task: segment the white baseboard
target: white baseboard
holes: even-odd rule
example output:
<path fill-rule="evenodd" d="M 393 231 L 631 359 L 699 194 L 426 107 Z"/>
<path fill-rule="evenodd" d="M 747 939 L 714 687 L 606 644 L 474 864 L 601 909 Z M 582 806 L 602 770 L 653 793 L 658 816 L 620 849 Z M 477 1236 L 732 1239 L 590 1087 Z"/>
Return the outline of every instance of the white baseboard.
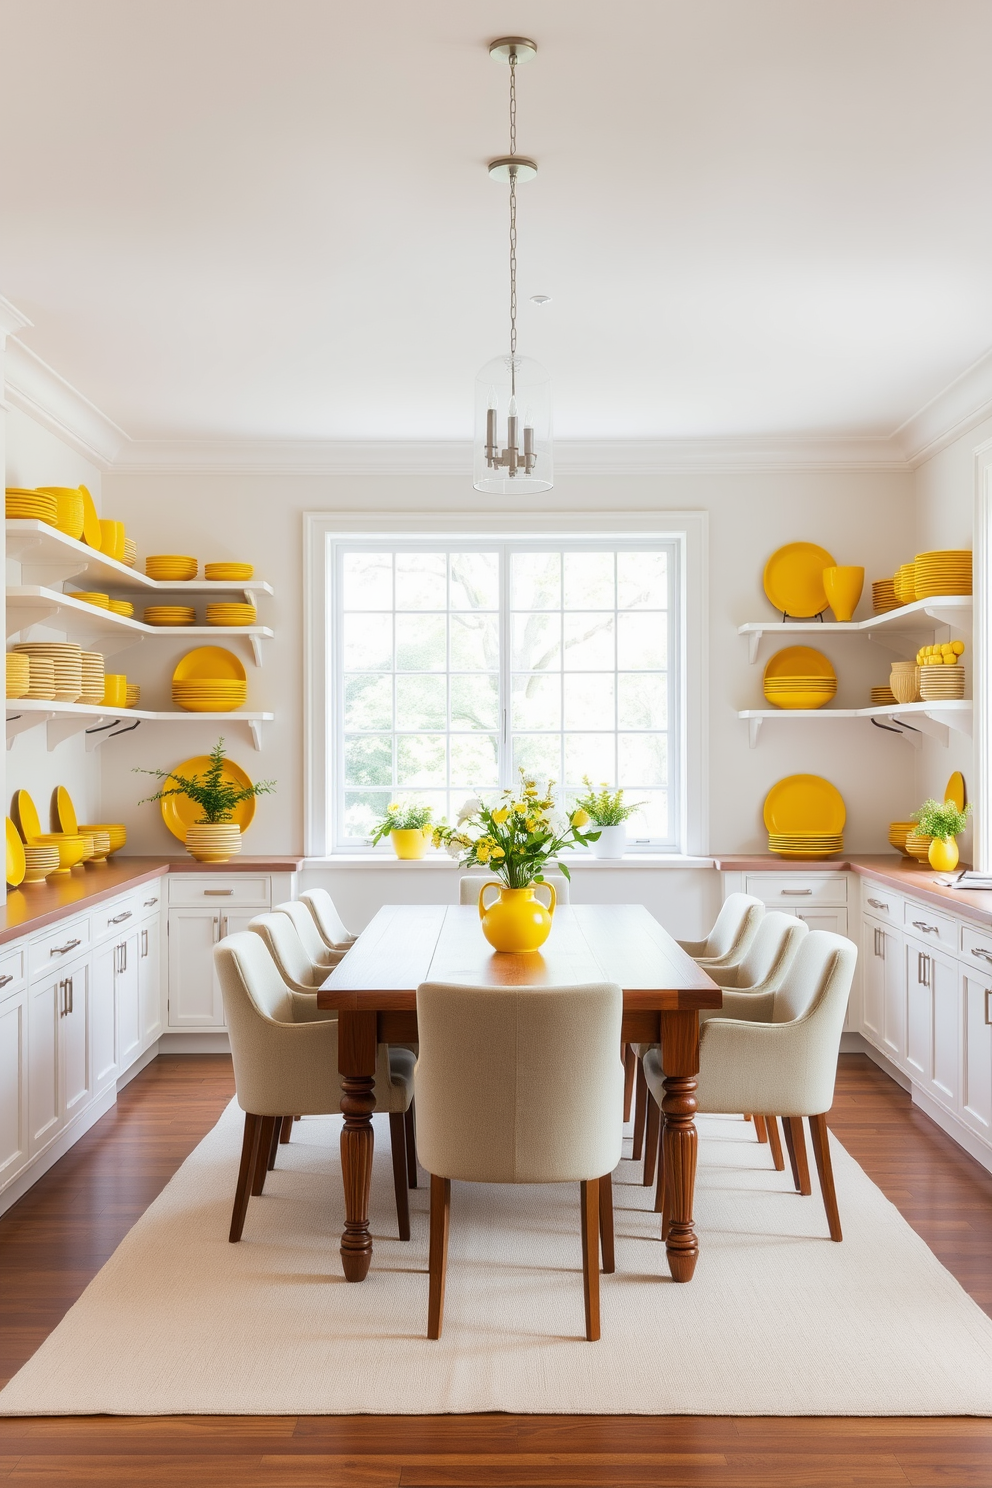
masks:
<path fill-rule="evenodd" d="M 116 1088 L 118 1093 L 122 1090 L 149 1064 L 158 1056 L 158 1045 L 157 1040 L 138 1057 L 118 1079 Z"/>
<path fill-rule="evenodd" d="M 229 1054 L 231 1049 L 227 1032 L 201 1033 L 169 1032 L 160 1038 L 157 1047 L 157 1054 Z"/>
<path fill-rule="evenodd" d="M 850 1032 L 842 1034 L 841 1053 L 860 1053 L 866 1055 L 896 1083 L 907 1092 L 912 1092 L 914 1088 L 910 1079 L 873 1044 L 861 1034 Z"/>
<path fill-rule="evenodd" d="M 39 1179 L 77 1143 L 81 1136 L 115 1105 L 117 1094 L 116 1085 L 112 1087 L 84 1110 L 72 1124 L 60 1133 L 50 1146 L 36 1156 L 20 1174 L 0 1194 L 0 1216 L 4 1213 L 35 1185 Z"/>
<path fill-rule="evenodd" d="M 953 1113 L 949 1111 L 922 1089 L 914 1086 L 912 1090 L 913 1102 L 975 1160 L 987 1170 L 992 1172 L 992 1148 Z"/>

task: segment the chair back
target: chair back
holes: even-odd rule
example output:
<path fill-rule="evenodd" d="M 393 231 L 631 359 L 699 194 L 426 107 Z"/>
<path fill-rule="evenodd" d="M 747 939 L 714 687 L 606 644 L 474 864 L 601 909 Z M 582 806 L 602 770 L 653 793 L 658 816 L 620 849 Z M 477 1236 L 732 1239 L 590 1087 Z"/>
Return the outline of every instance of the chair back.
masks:
<path fill-rule="evenodd" d="M 705 950 L 699 954 L 704 959 L 741 959 L 750 946 L 765 912 L 764 904 L 759 898 L 742 893 L 731 893 L 724 902 L 712 929 L 706 939 Z"/>
<path fill-rule="evenodd" d="M 313 917 L 323 939 L 329 948 L 342 948 L 353 943 L 355 937 L 345 928 L 330 894 L 324 888 L 314 888 L 306 891 L 300 895 L 300 902 L 306 905 Z"/>
<path fill-rule="evenodd" d="M 225 1017 L 233 1058 L 237 1096 L 242 1109 L 256 1113 L 267 1113 L 269 1092 L 265 1074 L 267 1059 L 266 1036 L 272 1023 L 291 1023 L 293 1019 L 290 993 L 262 938 L 249 932 L 238 932 L 224 938 L 214 949 L 214 964 L 222 992 Z"/>
<path fill-rule="evenodd" d="M 782 912 L 773 911 L 764 915 L 761 919 L 754 937 L 742 960 L 736 964 L 731 985 L 741 988 L 760 988 L 764 991 L 774 991 L 783 981 L 799 950 L 801 943 L 809 933 L 809 928 L 804 921 Z"/>
<path fill-rule="evenodd" d="M 328 968 L 315 968 L 305 949 L 293 920 L 284 913 L 269 912 L 251 919 L 248 929 L 263 940 L 273 961 L 288 986 L 300 990 L 316 990 L 327 977 Z"/>
<path fill-rule="evenodd" d="M 622 994 L 618 985 L 479 987 L 425 982 L 417 990 L 420 1051 L 415 1073 L 418 1151 L 423 1165 L 435 1176 L 491 1183 L 537 1183 L 585 1180 L 604 1176 L 615 1168 L 621 1156 L 624 1072 L 620 1056 Z"/>
<path fill-rule="evenodd" d="M 563 874 L 549 872 L 544 875 L 544 884 L 534 884 L 535 894 L 547 907 L 550 903 L 551 896 L 546 885 L 553 885 L 558 904 L 569 904 L 569 882 Z M 477 906 L 482 886 L 488 879 L 482 875 L 474 874 L 461 877 L 459 881 L 459 904 Z"/>
<path fill-rule="evenodd" d="M 297 901 L 286 901 L 275 906 L 273 913 L 286 915 L 293 923 L 309 961 L 316 967 L 335 964 L 323 942 L 312 915 L 306 906 Z"/>

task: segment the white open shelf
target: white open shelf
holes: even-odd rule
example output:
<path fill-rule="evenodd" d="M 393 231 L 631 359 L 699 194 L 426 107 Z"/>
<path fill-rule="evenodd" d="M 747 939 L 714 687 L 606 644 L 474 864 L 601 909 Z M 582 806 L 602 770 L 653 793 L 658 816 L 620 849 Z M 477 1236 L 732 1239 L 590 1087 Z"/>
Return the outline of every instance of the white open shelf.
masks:
<path fill-rule="evenodd" d="M 80 733 L 85 734 L 87 751 L 95 750 L 108 738 L 129 730 L 141 722 L 246 724 L 256 751 L 262 748 L 262 724 L 273 721 L 274 713 L 247 711 L 217 712 L 154 711 L 137 708 L 111 709 L 101 706 L 28 699 L 6 699 L 6 729 L 8 750 L 18 734 L 46 724 L 48 750 L 52 751 L 64 740 Z"/>
<path fill-rule="evenodd" d="M 824 707 L 816 710 L 774 708 L 739 711 L 737 716 L 748 722 L 750 747 L 755 748 L 764 721 L 801 720 L 890 719 L 897 724 L 905 722 L 907 728 L 918 732 L 900 732 L 915 745 L 920 745 L 919 733 L 925 733 L 946 745 L 950 729 L 971 736 L 973 727 L 973 701 L 967 699 L 850 709 Z"/>
<path fill-rule="evenodd" d="M 738 627 L 738 634 L 748 637 L 749 662 L 756 663 L 762 638 L 766 635 L 781 638 L 803 635 L 808 636 L 863 635 L 896 654 L 911 658 L 938 624 L 967 633 L 972 629 L 973 596 L 948 596 L 923 599 L 859 622 L 781 621 L 774 620 L 751 622 Z"/>

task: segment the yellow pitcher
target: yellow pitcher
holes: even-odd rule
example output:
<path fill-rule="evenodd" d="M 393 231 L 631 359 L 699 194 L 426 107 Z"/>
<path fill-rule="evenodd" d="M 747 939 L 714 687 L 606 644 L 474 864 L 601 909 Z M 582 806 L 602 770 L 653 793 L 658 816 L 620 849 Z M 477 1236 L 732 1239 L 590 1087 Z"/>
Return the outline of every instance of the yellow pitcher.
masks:
<path fill-rule="evenodd" d="M 547 883 L 551 898 L 548 909 L 535 897 L 533 884 L 518 889 L 508 888 L 495 879 L 483 884 L 479 897 L 479 912 L 485 937 L 496 951 L 516 953 L 536 951 L 548 939 L 552 926 L 552 918 L 556 905 L 556 894 L 553 884 Z M 490 886 L 499 889 L 499 896 L 486 907 L 485 894 Z"/>

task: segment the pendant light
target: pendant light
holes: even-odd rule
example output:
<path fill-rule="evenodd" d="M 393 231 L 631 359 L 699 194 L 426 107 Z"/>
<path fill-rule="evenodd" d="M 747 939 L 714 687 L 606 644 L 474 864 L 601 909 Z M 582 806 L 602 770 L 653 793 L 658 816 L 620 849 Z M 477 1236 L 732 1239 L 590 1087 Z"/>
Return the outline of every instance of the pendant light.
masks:
<path fill-rule="evenodd" d="M 550 377 L 537 361 L 517 354 L 517 184 L 535 178 L 538 166 L 533 159 L 516 154 L 516 67 L 535 58 L 537 50 L 535 42 L 521 37 L 507 37 L 494 41 L 489 48 L 491 59 L 509 66 L 509 153 L 488 162 L 489 176 L 509 185 L 509 352 L 491 359 L 477 374 L 475 398 L 474 487 L 491 494 L 532 493 L 544 492 L 553 486 L 553 466 Z"/>

